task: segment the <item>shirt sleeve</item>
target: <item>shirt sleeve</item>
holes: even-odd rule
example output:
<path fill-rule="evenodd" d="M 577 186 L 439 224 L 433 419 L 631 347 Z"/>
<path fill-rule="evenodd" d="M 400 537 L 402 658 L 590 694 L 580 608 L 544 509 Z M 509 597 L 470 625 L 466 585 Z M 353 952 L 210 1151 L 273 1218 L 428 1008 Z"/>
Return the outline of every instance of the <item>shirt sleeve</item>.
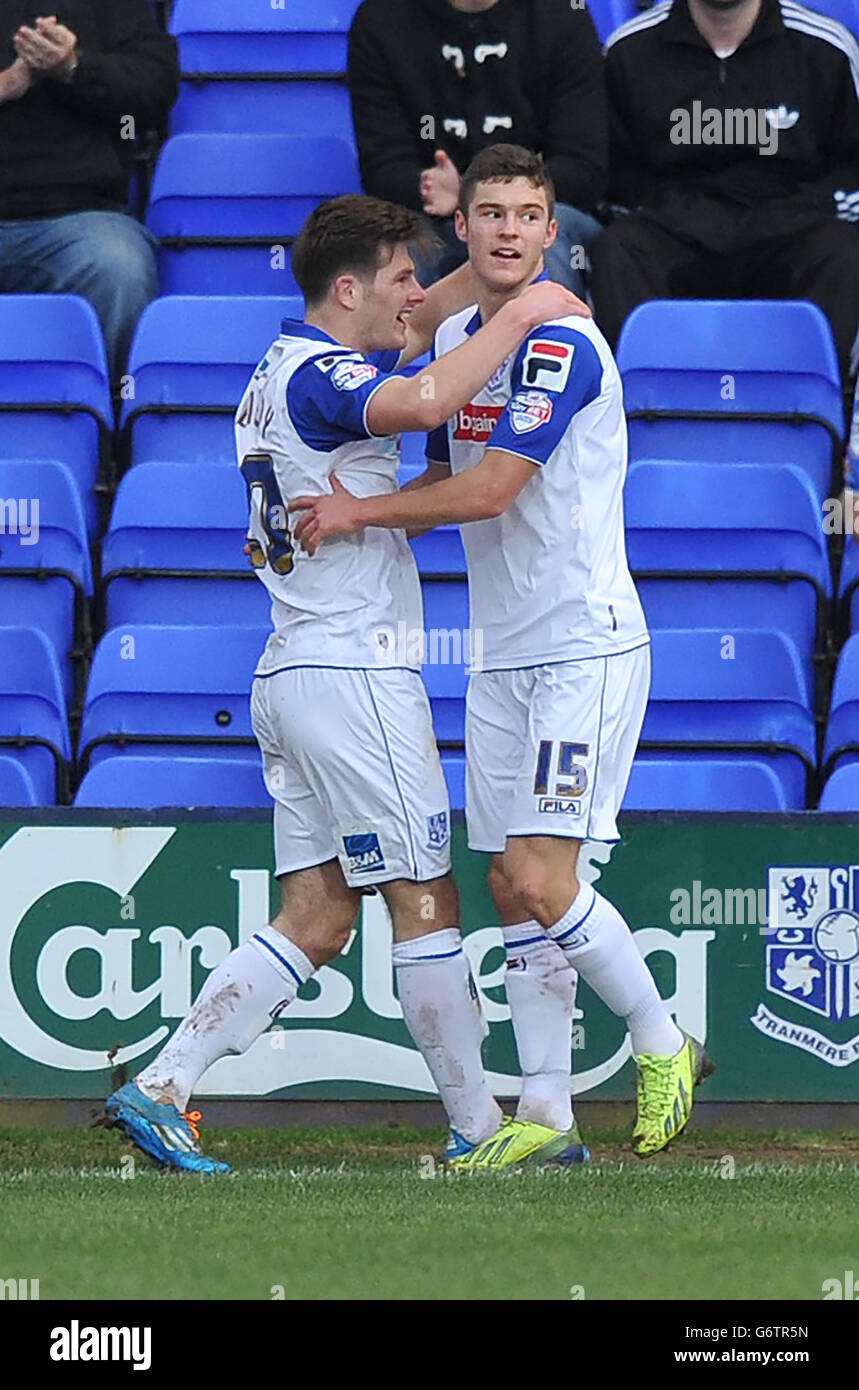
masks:
<path fill-rule="evenodd" d="M 511 396 L 487 443 L 487 448 L 503 449 L 542 467 L 556 450 L 575 415 L 598 397 L 602 388 L 603 367 L 593 342 L 582 333 L 563 325 L 536 329 L 523 344 L 514 362 L 511 378 Z"/>
<path fill-rule="evenodd" d="M 375 437 L 367 424 L 367 410 L 372 397 L 378 389 L 393 377 L 360 353 L 334 352 L 306 361 L 292 376 L 287 386 L 286 403 L 291 422 L 306 445 L 317 451 L 330 452 L 348 442 Z"/>
<path fill-rule="evenodd" d="M 426 456 L 429 461 L 451 465 L 448 423 L 446 422 L 427 433 L 426 450 Z M 430 351 L 430 364 L 437 360 L 437 336 L 435 336 Z"/>

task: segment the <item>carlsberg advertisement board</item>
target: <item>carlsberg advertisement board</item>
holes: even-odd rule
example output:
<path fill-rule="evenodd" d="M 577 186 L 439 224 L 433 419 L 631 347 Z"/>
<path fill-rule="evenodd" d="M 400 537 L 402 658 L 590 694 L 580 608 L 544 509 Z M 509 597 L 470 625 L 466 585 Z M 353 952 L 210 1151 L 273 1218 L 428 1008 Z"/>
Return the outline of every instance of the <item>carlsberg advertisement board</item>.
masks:
<path fill-rule="evenodd" d="M 0 1096 L 101 1098 L 119 1063 L 132 1075 L 153 1056 L 190 1005 L 207 974 L 230 950 L 270 918 L 277 905 L 269 817 L 263 813 L 171 813 L 131 818 L 71 811 L 27 814 L 0 824 Z M 631 816 L 622 821 L 623 843 L 613 846 L 585 845 L 580 871 L 622 910 L 679 1024 L 705 1042 L 719 1069 L 706 1088 L 708 1100 L 859 1100 L 859 826 L 848 817 L 802 816 Z M 243 1056 L 221 1059 L 202 1080 L 198 1097 L 425 1098 L 433 1094 L 430 1078 L 403 1025 L 392 973 L 390 924 L 381 899 L 364 898 L 361 921 L 342 956 L 305 985 L 298 1000 Z M 512 1097 L 519 1089 L 517 1058 L 504 990 L 501 938 L 486 885 L 486 857 L 468 852 L 461 823 L 452 836 L 466 947 L 490 1028 L 484 1055 L 497 1094 Z M 607 1099 L 633 1095 L 634 1073 L 624 1027 L 581 982 L 572 1039 L 576 1093 Z"/>

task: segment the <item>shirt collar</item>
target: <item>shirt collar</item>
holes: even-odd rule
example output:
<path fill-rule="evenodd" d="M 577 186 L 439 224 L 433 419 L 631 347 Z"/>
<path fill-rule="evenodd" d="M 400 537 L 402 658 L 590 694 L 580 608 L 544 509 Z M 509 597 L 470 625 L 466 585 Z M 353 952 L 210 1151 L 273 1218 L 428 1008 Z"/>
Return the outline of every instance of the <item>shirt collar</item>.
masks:
<path fill-rule="evenodd" d="M 301 320 L 286 318 L 281 323 L 281 336 L 303 338 L 339 346 L 334 339 L 322 330 Z"/>
<path fill-rule="evenodd" d="M 465 326 L 464 332 L 470 337 L 474 335 L 482 325 L 479 307 Z M 548 269 L 544 267 L 543 271 L 530 283 L 537 283 L 541 281 L 549 279 Z"/>

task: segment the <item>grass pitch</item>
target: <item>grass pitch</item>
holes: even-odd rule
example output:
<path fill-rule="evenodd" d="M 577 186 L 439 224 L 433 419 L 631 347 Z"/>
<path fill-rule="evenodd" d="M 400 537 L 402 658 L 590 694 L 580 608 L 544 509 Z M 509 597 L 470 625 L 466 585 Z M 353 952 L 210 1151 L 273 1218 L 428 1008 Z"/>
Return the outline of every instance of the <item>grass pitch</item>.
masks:
<path fill-rule="evenodd" d="M 205 1150 L 232 1163 L 233 1174 L 219 1178 L 159 1172 L 135 1152 L 115 1132 L 0 1130 L 0 1278 L 39 1278 L 41 1299 L 530 1299 L 820 1299 L 823 1280 L 858 1267 L 859 1233 L 852 1218 L 859 1175 L 859 1142 L 851 1135 L 688 1135 L 667 1155 L 641 1162 L 624 1149 L 626 1135 L 605 1131 L 588 1134 L 593 1161 L 580 1169 L 515 1170 L 507 1174 L 446 1177 L 432 1159 L 442 1145 L 442 1133 L 401 1129 L 290 1129 L 204 1132 Z"/>

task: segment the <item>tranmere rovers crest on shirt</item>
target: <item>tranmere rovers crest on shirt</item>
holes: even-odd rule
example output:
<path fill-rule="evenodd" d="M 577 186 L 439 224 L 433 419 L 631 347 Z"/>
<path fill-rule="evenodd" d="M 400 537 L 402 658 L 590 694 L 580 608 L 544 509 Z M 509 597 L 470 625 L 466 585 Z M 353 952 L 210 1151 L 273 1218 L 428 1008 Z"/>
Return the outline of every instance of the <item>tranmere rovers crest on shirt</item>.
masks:
<path fill-rule="evenodd" d="M 789 1009 L 787 1018 L 761 1003 L 750 1021 L 765 1035 L 810 1053 L 833 1066 L 844 1067 L 859 1059 L 859 1032 L 845 1038 L 843 1025 L 859 1013 L 859 866 L 771 867 L 768 873 L 769 928 L 766 935 L 765 985 L 768 992 L 830 1024 L 823 1033 Z"/>

